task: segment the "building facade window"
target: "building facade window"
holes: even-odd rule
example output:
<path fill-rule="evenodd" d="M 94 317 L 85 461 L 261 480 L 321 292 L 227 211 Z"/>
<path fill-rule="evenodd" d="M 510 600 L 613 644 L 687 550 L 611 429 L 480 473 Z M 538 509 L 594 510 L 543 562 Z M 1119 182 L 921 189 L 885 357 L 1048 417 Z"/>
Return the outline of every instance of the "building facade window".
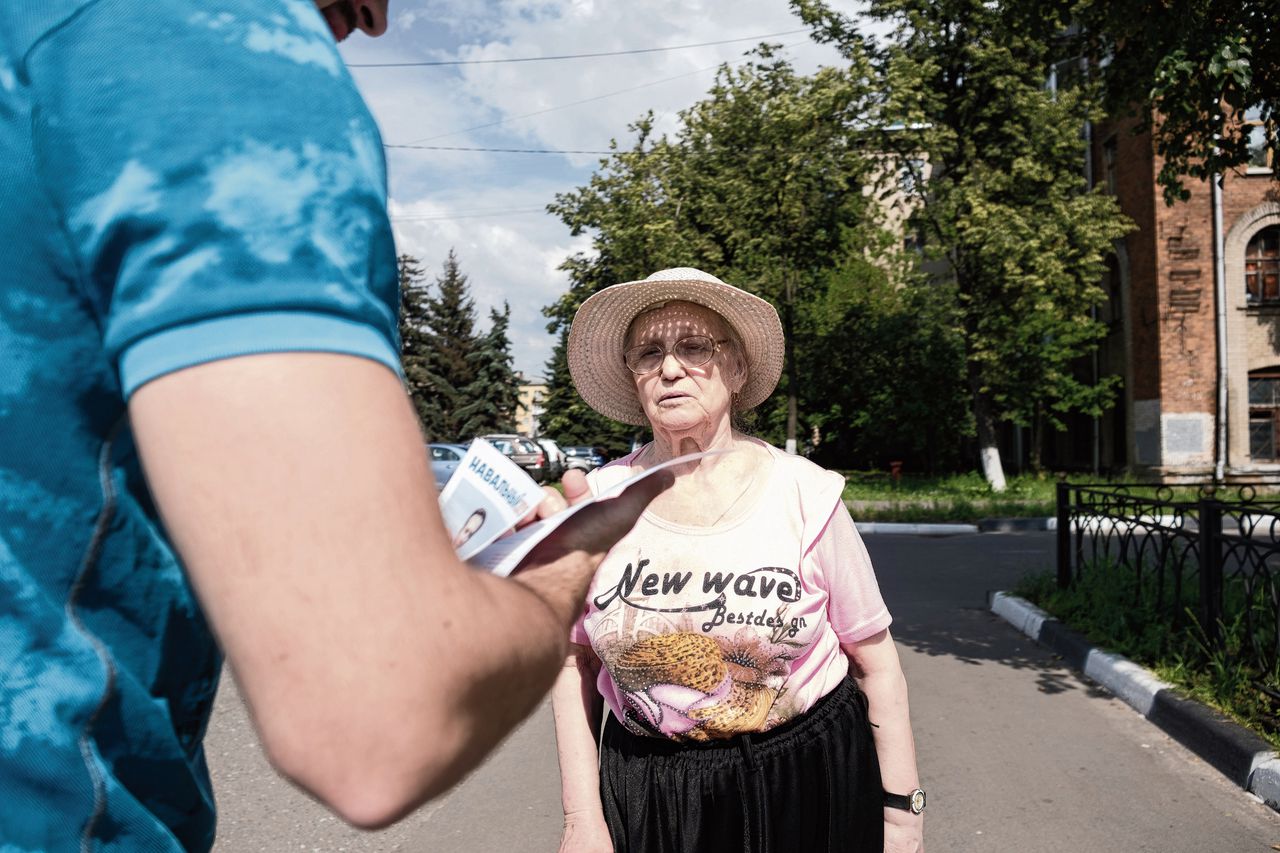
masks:
<path fill-rule="evenodd" d="M 1250 372 L 1248 383 L 1249 413 L 1249 441 L 1250 457 L 1255 461 L 1271 462 L 1280 461 L 1280 406 L 1280 366 Z"/>
<path fill-rule="evenodd" d="M 1104 179 L 1107 192 L 1112 195 L 1117 195 L 1117 179 L 1116 175 L 1117 165 L 1117 141 L 1113 135 L 1102 143 L 1102 153 L 1104 168 Z"/>
<path fill-rule="evenodd" d="M 1260 231 L 1249 241 L 1245 254 L 1245 275 L 1246 297 L 1248 304 L 1256 304 L 1266 302 L 1280 302 L 1280 226 L 1271 226 Z"/>
<path fill-rule="evenodd" d="M 1246 111 L 1244 118 L 1244 130 L 1248 138 L 1249 159 L 1247 165 L 1250 170 L 1259 169 L 1270 170 L 1273 166 L 1273 151 L 1268 143 L 1276 128 L 1274 122 L 1263 122 L 1261 108 L 1254 107 Z"/>
<path fill-rule="evenodd" d="M 926 166 L 926 160 L 919 158 L 909 158 L 900 167 L 898 173 L 898 184 L 900 189 L 905 195 L 915 195 L 922 185 Z"/>

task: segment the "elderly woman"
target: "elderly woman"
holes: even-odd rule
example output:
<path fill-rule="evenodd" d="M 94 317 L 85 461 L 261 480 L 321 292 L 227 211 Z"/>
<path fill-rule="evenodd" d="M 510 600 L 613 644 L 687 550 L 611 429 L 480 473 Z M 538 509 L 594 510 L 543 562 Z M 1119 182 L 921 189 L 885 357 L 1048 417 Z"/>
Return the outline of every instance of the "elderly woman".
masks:
<path fill-rule="evenodd" d="M 561 851 L 922 851 L 922 808 L 904 678 L 888 628 L 890 622 L 865 549 L 841 500 L 843 478 L 733 429 L 734 416 L 768 398 L 782 368 L 783 337 L 776 311 L 766 302 L 697 269 L 678 268 L 603 290 L 585 301 L 574 320 L 567 345 L 570 370 L 580 394 L 596 411 L 627 424 L 651 426 L 654 441 L 588 476 L 596 493 L 646 468 L 691 451 L 732 450 L 683 467 L 673 487 L 654 500 L 635 528 L 612 549 L 593 580 L 565 670 L 553 690 L 565 822 Z M 611 714 L 599 739 L 602 700 Z"/>

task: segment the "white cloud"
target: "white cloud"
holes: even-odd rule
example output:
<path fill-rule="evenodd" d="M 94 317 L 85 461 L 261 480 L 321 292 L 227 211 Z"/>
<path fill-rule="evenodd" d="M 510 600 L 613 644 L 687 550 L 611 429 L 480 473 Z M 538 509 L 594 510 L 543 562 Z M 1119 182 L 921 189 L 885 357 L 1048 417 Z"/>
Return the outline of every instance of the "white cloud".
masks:
<path fill-rule="evenodd" d="M 610 139 L 629 142 L 627 125 L 652 108 L 660 130 L 673 130 L 678 112 L 704 95 L 720 62 L 738 60 L 754 43 L 747 42 L 596 59 L 415 68 L 352 68 L 352 72 L 381 127 L 385 143 L 395 144 L 424 139 L 426 145 L 499 148 L 606 149 Z M 512 307 L 512 335 L 517 369 L 540 375 L 554 343 L 540 310 L 565 291 L 568 279 L 555 268 L 571 253 L 589 248 L 589 237 L 574 237 L 550 214 L 505 212 L 544 207 L 556 194 L 586 183 L 599 158 L 595 155 L 551 155 L 391 149 L 388 153 L 391 204 L 399 250 L 418 256 L 434 276 L 451 245 L 468 275 L 485 323 L 488 308 L 507 300 Z M 391 6 L 391 32 L 377 41 L 354 35 L 341 49 L 348 63 L 494 59 L 586 53 L 711 42 L 804 28 L 781 0 L 650 0 L 628 3 L 569 0 L 396 0 Z M 811 43 L 802 32 L 770 40 L 792 45 L 786 52 L 803 72 L 839 60 L 832 49 Z"/>
<path fill-rule="evenodd" d="M 482 327 L 487 327 L 489 308 L 500 308 L 504 300 L 511 305 L 511 337 L 515 367 L 530 376 L 542 376 L 553 343 L 541 309 L 556 300 L 568 286 L 567 278 L 557 268 L 568 255 L 589 249 L 588 237 L 572 238 L 558 220 L 543 212 L 490 216 L 497 209 L 540 210 L 550 198 L 552 188 L 536 185 L 515 191 L 491 189 L 478 194 L 400 202 L 393 199 L 390 206 L 399 251 L 419 257 L 432 280 L 439 273 L 449 249 L 455 249 L 462 272 L 467 275 Z"/>
<path fill-rule="evenodd" d="M 551 62 L 462 66 L 466 89 L 479 101 L 488 103 L 503 116 L 518 116 L 615 92 L 621 93 L 572 108 L 510 122 L 509 133 L 562 148 L 604 148 L 611 138 L 625 137 L 627 124 L 651 109 L 662 115 L 665 129 L 674 127 L 674 114 L 699 98 L 714 80 L 716 66 L 723 62 L 736 62 L 756 43 L 744 42 L 634 55 Z M 705 43 L 804 29 L 800 22 L 778 0 L 705 0 L 699 3 L 682 0 L 652 0 L 646 3 L 564 3 L 538 6 L 537 15 L 517 14 L 528 5 L 517 0 L 505 4 L 501 28 L 486 42 L 462 47 L 461 54 L 466 59 L 494 59 L 527 56 L 570 54 Z M 810 43 L 803 32 L 769 40 L 793 45 L 789 50 L 800 66 L 816 66 L 818 56 L 834 62 L 836 56 L 830 49 Z M 579 165 L 591 158 L 578 158 Z"/>

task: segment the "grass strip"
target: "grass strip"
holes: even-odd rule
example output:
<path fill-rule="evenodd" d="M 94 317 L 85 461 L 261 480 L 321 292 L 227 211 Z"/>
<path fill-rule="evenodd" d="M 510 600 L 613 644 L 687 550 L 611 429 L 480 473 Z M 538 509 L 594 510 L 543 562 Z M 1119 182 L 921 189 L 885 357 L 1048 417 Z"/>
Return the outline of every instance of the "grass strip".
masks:
<path fill-rule="evenodd" d="M 1187 695 L 1218 710 L 1264 738 L 1280 751 L 1280 707 L 1266 692 L 1280 693 L 1280 680 L 1275 672 L 1262 673 L 1249 663 L 1245 651 L 1250 644 L 1241 609 L 1234 620 L 1221 626 L 1226 643 L 1222 649 L 1211 648 L 1194 614 L 1194 577 L 1187 579 L 1183 600 L 1156 607 L 1155 571 L 1143 571 L 1141 579 L 1128 567 L 1100 561 L 1086 565 L 1080 577 L 1068 589 L 1059 589 L 1053 571 L 1029 575 L 1013 589 L 1014 594 L 1027 599 L 1104 649 L 1121 654 L 1153 671 L 1161 679 L 1173 684 Z M 1170 615 L 1176 611 L 1181 615 L 1176 628 Z"/>

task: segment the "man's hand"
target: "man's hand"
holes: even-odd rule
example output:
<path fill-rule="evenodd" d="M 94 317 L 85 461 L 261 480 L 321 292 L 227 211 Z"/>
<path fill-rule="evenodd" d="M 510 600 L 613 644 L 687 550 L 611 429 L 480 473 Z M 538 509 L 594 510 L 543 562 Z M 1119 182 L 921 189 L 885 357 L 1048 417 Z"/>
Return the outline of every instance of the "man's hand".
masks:
<path fill-rule="evenodd" d="M 567 508 L 589 498 L 591 492 L 584 473 L 577 469 L 571 469 L 564 474 L 561 480 L 561 491 L 546 485 L 542 486 L 544 496 L 541 502 L 517 522 L 518 529 L 536 521 L 546 520 Z"/>
<path fill-rule="evenodd" d="M 660 484 L 589 507 L 562 527 L 531 557 L 526 579 L 513 582 L 470 569 L 457 559 L 443 523 L 418 421 L 394 372 L 368 359 L 325 353 L 274 353 L 215 361 L 162 376 L 139 388 L 128 404 L 133 430 L 151 491 L 173 542 L 242 689 L 275 766 L 351 823 L 366 827 L 384 826 L 463 777 L 541 700 L 565 661 L 568 633 L 598 559 L 628 529 Z"/>
<path fill-rule="evenodd" d="M 674 483 L 674 473 L 661 470 L 629 488 L 619 496 L 601 500 L 579 512 L 537 545 L 517 570 L 514 579 L 524 583 L 536 592 L 566 624 L 572 622 L 581 610 L 588 586 L 599 564 L 615 543 L 629 532 L 642 512 L 655 497 Z M 582 471 L 567 471 L 562 480 L 564 505 L 573 505 L 590 498 L 590 490 Z M 539 507 L 539 512 L 556 508 L 557 502 L 548 495 Z"/>
<path fill-rule="evenodd" d="M 575 505 L 590 497 L 590 488 L 584 473 L 578 469 L 570 469 L 562 476 L 561 483 L 563 490 L 563 496 L 568 505 Z"/>
<path fill-rule="evenodd" d="M 547 519 L 566 509 L 569 505 L 561 491 L 551 486 L 542 485 L 543 497 L 540 503 L 529 510 L 516 524 L 517 530 L 535 522 Z"/>

